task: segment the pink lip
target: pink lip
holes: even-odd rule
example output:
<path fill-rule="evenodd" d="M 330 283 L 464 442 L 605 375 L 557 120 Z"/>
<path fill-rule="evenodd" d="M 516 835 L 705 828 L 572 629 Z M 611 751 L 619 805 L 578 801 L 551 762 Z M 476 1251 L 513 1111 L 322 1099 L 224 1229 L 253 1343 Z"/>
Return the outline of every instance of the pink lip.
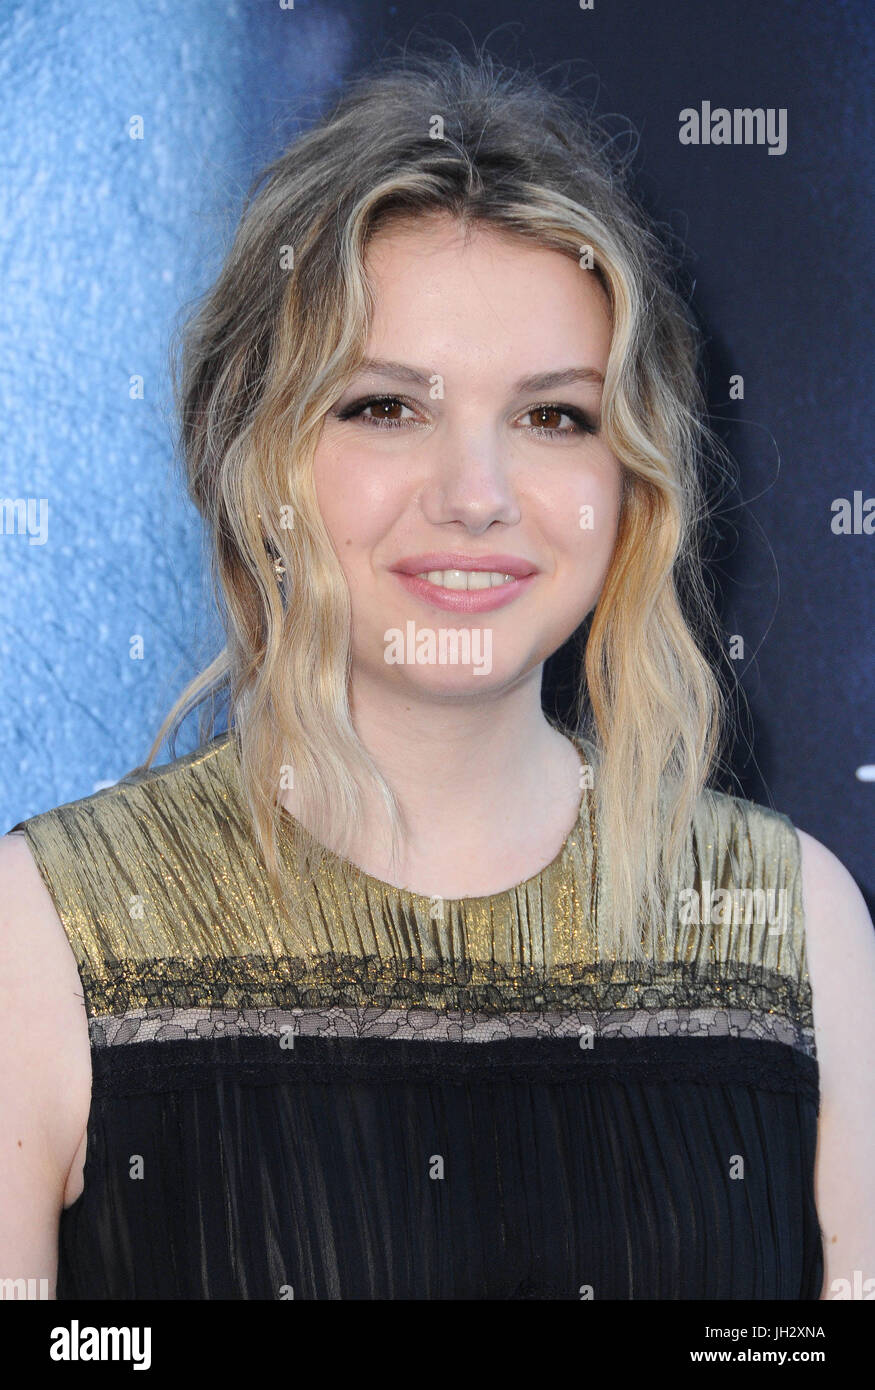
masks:
<path fill-rule="evenodd" d="M 410 593 L 433 606 L 460 613 L 472 613 L 498 609 L 513 601 L 529 587 L 536 577 L 537 568 L 528 561 L 518 556 L 492 553 L 475 557 L 459 552 L 430 552 L 402 559 L 393 568 L 400 581 Z M 497 572 L 514 576 L 509 583 L 482 590 L 447 590 L 417 577 L 423 571 L 458 569 Z"/>
<path fill-rule="evenodd" d="M 501 572 L 521 579 L 538 571 L 535 565 L 519 556 L 492 553 L 480 556 L 466 555 L 460 552 L 430 552 L 402 559 L 392 567 L 393 571 L 413 576 L 426 571 L 458 569 Z"/>
<path fill-rule="evenodd" d="M 399 580 L 409 592 L 433 606 L 461 613 L 474 613 L 500 608 L 511 602 L 526 590 L 538 577 L 533 573 L 502 585 L 481 590 L 451 590 L 442 588 L 416 576 L 396 571 Z M 456 568 L 459 566 L 435 566 L 432 568 Z"/>

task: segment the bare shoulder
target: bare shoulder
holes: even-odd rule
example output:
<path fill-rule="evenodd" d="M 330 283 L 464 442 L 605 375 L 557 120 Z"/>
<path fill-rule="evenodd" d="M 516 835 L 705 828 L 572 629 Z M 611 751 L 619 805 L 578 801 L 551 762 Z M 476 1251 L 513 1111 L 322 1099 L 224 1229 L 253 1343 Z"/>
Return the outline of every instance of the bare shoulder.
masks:
<path fill-rule="evenodd" d="M 56 1035 L 65 1037 L 66 1050 L 74 1050 L 76 1036 L 87 1038 L 87 1023 L 83 993 L 75 956 L 48 890 L 22 832 L 0 836 L 0 985 L 3 1005 L 0 1017 L 15 1018 L 26 1030 L 32 1043 Z M 34 1047 L 34 1054 L 39 1057 L 41 1049 Z"/>
<path fill-rule="evenodd" d="M 75 958 L 51 898 L 23 833 L 15 832 L 0 837 L 0 918 L 3 928 L 0 944 L 6 966 L 21 972 L 33 969 L 35 979 L 43 978 L 47 970 L 51 982 L 60 973 L 67 981 L 78 980 Z"/>
<path fill-rule="evenodd" d="M 14 833 L 0 837 L 0 1104 L 4 1119 L 0 1136 L 0 1278 L 49 1278 L 54 1285 L 57 1221 L 72 1162 L 82 1142 L 90 1101 L 90 1058 L 85 1008 L 75 958 L 63 927 L 23 834 Z"/>
<path fill-rule="evenodd" d="M 816 1199 L 823 1236 L 825 1263 L 823 1298 L 875 1296 L 875 1087 L 871 1059 L 875 1052 L 875 929 L 861 893 L 851 874 L 830 849 L 800 830 L 802 887 L 807 953 L 821 1091 L 816 1180 Z"/>
<path fill-rule="evenodd" d="M 832 1007 L 840 1002 L 842 1016 L 859 1005 L 866 1016 L 871 1018 L 875 1004 L 875 928 L 857 883 L 839 859 L 824 845 L 800 829 L 802 890 L 811 985 L 822 1012 L 829 1010 L 829 1019 L 824 1012 L 824 1022 L 832 1025 L 841 1022 Z M 823 1062 L 832 1051 L 833 1029 L 831 1025 L 824 1036 Z M 861 1025 L 864 1018 L 857 1017 L 855 1023 Z"/>

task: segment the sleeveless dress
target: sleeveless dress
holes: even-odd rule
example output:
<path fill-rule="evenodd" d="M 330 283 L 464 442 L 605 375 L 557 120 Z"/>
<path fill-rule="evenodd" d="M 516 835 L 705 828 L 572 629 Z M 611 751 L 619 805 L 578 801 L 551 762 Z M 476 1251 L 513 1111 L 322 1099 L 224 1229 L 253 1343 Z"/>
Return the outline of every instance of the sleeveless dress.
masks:
<path fill-rule="evenodd" d="M 257 854 L 233 731 L 176 760 L 20 823 L 75 953 L 88 1017 L 93 1075 L 83 1193 L 60 1215 L 59 1299 L 818 1299 L 824 1271 L 813 1185 L 819 1089 L 801 899 L 799 842 L 788 818 L 724 793 L 703 793 L 690 831 L 686 883 L 665 939 L 646 964 L 607 958 L 599 948 L 599 886 L 589 794 L 558 857 L 513 889 L 478 898 L 436 900 L 380 881 L 326 850 L 309 878 L 297 869 L 296 822 L 284 811 L 280 845 L 294 907 L 280 907 Z"/>

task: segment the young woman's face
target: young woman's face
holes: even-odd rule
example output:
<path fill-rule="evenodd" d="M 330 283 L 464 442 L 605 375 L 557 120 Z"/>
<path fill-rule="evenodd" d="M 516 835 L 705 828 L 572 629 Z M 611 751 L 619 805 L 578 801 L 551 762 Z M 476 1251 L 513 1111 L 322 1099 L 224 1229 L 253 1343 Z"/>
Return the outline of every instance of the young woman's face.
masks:
<path fill-rule="evenodd" d="M 377 304 L 366 353 L 369 365 L 358 372 L 325 418 L 313 466 L 319 507 L 348 582 L 352 606 L 354 671 L 425 693 L 465 698 L 504 690 L 537 667 L 570 636 L 597 602 L 618 533 L 621 467 L 597 434 L 601 389 L 611 339 L 606 300 L 592 273 L 561 254 L 477 225 L 466 245 L 457 223 L 441 215 L 389 228 L 373 237 L 366 261 Z M 441 648 L 441 631 L 460 630 Z"/>

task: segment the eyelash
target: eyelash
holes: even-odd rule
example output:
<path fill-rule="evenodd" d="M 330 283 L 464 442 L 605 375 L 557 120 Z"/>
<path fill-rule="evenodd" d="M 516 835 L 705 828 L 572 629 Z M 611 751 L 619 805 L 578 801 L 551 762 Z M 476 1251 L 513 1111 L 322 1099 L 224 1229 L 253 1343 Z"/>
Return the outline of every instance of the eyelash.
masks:
<path fill-rule="evenodd" d="M 556 411 L 574 421 L 575 429 L 560 429 L 537 426 L 529 427 L 531 433 L 539 438 L 554 438 L 580 433 L 594 436 L 598 430 L 598 425 L 586 412 L 574 406 L 557 402 L 540 402 L 523 413 L 527 415 L 541 411 Z M 364 398 L 337 412 L 335 417 L 340 420 L 361 419 L 364 424 L 381 429 L 393 429 L 409 426 L 415 422 L 407 420 L 381 420 L 366 416 L 362 413 L 370 406 L 384 404 L 397 404 L 413 410 L 411 403 L 398 396 L 384 395 Z"/>

